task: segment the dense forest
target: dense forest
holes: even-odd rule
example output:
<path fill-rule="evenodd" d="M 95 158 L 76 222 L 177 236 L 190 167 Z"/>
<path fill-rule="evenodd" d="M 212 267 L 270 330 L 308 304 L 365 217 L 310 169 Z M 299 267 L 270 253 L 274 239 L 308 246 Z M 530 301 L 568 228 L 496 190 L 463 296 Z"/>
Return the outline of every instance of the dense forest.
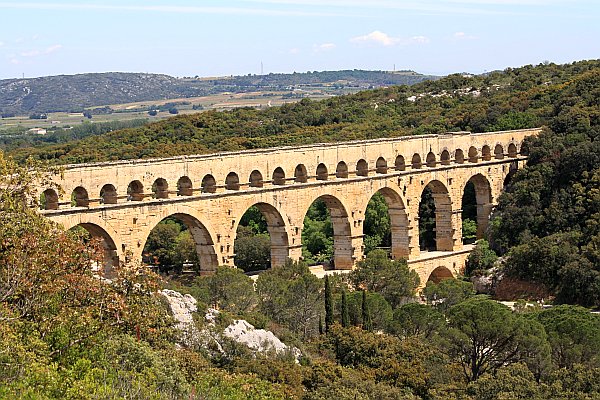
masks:
<path fill-rule="evenodd" d="M 586 61 L 565 65 L 544 64 L 473 77 L 456 75 L 410 87 L 380 89 L 318 102 L 309 101 L 261 111 L 246 109 L 173 118 L 153 125 L 100 134 L 89 140 L 13 151 L 18 163 L 0 153 L 0 343 L 0 398 L 259 399 L 595 399 L 600 397 L 600 316 L 590 310 L 600 306 L 600 159 L 597 137 L 600 132 L 600 61 Z M 390 261 L 385 250 L 389 233 L 384 200 L 374 195 L 365 218 L 367 255 L 350 274 L 316 278 L 304 263 L 289 262 L 284 266 L 263 271 L 254 282 L 240 269 L 220 267 L 212 276 L 165 280 L 141 267 L 120 267 L 110 279 L 98 277 L 91 267 L 101 261 L 102 252 L 95 240 L 83 240 L 77 232 L 65 232 L 37 214 L 22 199 L 31 198 L 31 182 L 43 179 L 46 173 L 39 159 L 60 163 L 157 155 L 161 145 L 167 154 L 259 147 L 282 143 L 299 143 L 458 130 L 484 131 L 545 126 L 540 136 L 528 139 L 521 151 L 529 156 L 527 165 L 510 179 L 493 214 L 485 240 L 479 241 L 469 258 L 465 277 L 421 283 L 426 287 L 418 294 L 419 278 L 403 260 Z M 302 352 L 297 361 L 293 354 L 255 353 L 233 341 L 220 342 L 221 351 L 202 344 L 175 347 L 182 338 L 156 290 L 165 286 L 189 294 L 200 302 L 195 322 L 199 329 L 221 330 L 240 317 L 260 328 L 267 328 Z M 267 268 L 268 231 L 259 209 L 250 208 L 239 227 L 235 261 L 249 271 Z M 190 234 L 182 224 L 168 218 L 151 234 L 145 249 L 164 264 L 194 263 Z M 510 308 L 488 296 L 477 294 L 469 278 L 486 275 L 501 276 L 544 288 L 545 307 L 529 294 Z M 324 262 L 331 257 L 331 222 L 325 205 L 315 202 L 305 219 L 303 257 L 309 262 Z M 203 315 L 210 306 L 221 310 L 215 327 L 209 328 Z M 426 193 L 422 197 L 423 234 L 431 214 Z M 474 216 L 466 189 L 462 217 L 468 222 Z M 28 151 L 37 158 L 23 161 Z"/>

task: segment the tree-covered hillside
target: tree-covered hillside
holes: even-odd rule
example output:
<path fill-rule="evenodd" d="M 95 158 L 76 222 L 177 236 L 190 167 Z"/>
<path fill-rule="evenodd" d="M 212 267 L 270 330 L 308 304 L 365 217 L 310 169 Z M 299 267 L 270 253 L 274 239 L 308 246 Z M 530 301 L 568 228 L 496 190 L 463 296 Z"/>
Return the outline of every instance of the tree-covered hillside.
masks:
<path fill-rule="evenodd" d="M 64 144 L 14 150 L 13 154 L 20 160 L 28 156 L 59 163 L 69 163 L 169 156 L 321 142 L 328 142 L 463 130 L 477 132 L 535 127 L 549 124 L 553 117 L 554 99 L 569 90 L 574 81 L 587 72 L 600 68 L 600 61 L 584 61 L 566 65 L 547 64 L 510 69 L 481 76 L 451 75 L 440 80 L 423 82 L 412 86 L 396 86 L 336 97 L 322 101 L 303 100 L 297 103 L 261 110 L 244 108 L 223 112 L 209 112 L 173 118 L 138 128 L 116 131 L 97 137 L 84 139 Z"/>

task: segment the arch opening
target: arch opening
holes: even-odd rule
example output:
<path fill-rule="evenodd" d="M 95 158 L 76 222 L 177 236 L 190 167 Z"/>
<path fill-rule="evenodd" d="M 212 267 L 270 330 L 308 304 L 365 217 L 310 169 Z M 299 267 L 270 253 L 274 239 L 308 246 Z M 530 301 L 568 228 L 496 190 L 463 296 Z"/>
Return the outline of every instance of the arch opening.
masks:
<path fill-rule="evenodd" d="M 365 255 L 376 248 L 380 248 L 388 251 L 393 259 L 408 258 L 410 251 L 409 223 L 407 214 L 402 200 L 399 194 L 390 188 L 385 187 L 381 189 L 374 194 L 369 201 L 365 211 L 365 218 L 363 228 L 364 237 L 363 242 Z"/>
<path fill-rule="evenodd" d="M 168 185 L 167 181 L 163 178 L 159 178 L 154 181 L 154 182 L 152 186 L 152 193 L 153 193 L 152 197 L 156 199 L 164 199 L 168 198 Z"/>
<path fill-rule="evenodd" d="M 388 171 L 387 161 L 383 157 L 379 157 L 376 162 L 376 173 L 381 174 L 386 174 Z"/>
<path fill-rule="evenodd" d="M 457 149 L 456 151 L 455 149 L 455 163 L 459 164 L 463 164 L 464 162 L 464 153 L 461 149 Z"/>
<path fill-rule="evenodd" d="M 437 180 L 433 180 L 427 184 L 422 193 L 419 205 L 419 243 L 421 251 L 452 251 L 454 248 L 454 230 L 452 224 L 452 205 L 448 190 L 444 184 Z"/>
<path fill-rule="evenodd" d="M 510 143 L 508 147 L 508 157 L 514 158 L 517 157 L 517 153 L 518 154 L 516 145 L 514 143 Z"/>
<path fill-rule="evenodd" d="M 211 174 L 204 176 L 201 183 L 201 192 L 204 193 L 215 193 L 217 188 L 215 179 Z"/>
<path fill-rule="evenodd" d="M 257 203 L 246 210 L 240 220 L 236 232 L 236 238 L 234 244 L 234 262 L 237 267 L 242 269 L 246 272 L 259 271 L 283 265 L 289 257 L 289 248 L 288 237 L 283 218 L 276 208 L 266 203 Z"/>
<path fill-rule="evenodd" d="M 462 235 L 463 243 L 467 244 L 472 243 L 477 239 L 483 238 L 488 225 L 489 218 L 492 208 L 491 187 L 489 181 L 481 174 L 476 174 L 469 179 L 464 187 L 462 201 L 462 211 L 461 215 L 462 219 Z"/>
<path fill-rule="evenodd" d="M 274 171 L 273 173 L 272 180 L 273 185 L 285 185 L 285 175 L 284 171 L 281 167 L 277 167 Z"/>
<path fill-rule="evenodd" d="M 127 200 L 130 201 L 142 201 L 144 197 L 144 191 L 142 183 L 138 180 L 134 180 L 128 185 L 127 192 Z"/>
<path fill-rule="evenodd" d="M 404 171 L 406 167 L 405 160 L 403 156 L 402 155 L 398 155 L 395 160 L 395 170 L 398 171 Z"/>
<path fill-rule="evenodd" d="M 181 177 L 180 177 L 177 183 L 177 196 L 191 196 L 193 193 L 193 187 L 191 179 L 187 176 L 183 176 Z"/>
<path fill-rule="evenodd" d="M 262 174 L 257 170 L 255 170 L 251 172 L 249 179 L 249 186 L 252 187 L 258 188 L 262 188 L 264 183 Z"/>
<path fill-rule="evenodd" d="M 112 184 L 106 184 L 101 188 L 100 193 L 100 203 L 103 204 L 117 204 L 118 200 L 118 197 L 116 189 Z"/>
<path fill-rule="evenodd" d="M 311 265 L 322 264 L 325 268 L 346 269 L 351 269 L 353 265 L 353 252 L 351 240 L 351 229 L 346 210 L 340 200 L 330 195 L 323 195 L 316 199 L 307 210 L 302 231 L 302 255 L 304 260 Z"/>
<path fill-rule="evenodd" d="M 316 173 L 316 179 L 319 180 L 328 180 L 328 171 L 326 166 L 322 163 L 321 163 L 317 166 Z"/>
<path fill-rule="evenodd" d="M 235 172 L 231 172 L 226 176 L 225 187 L 228 190 L 236 190 L 236 191 L 240 189 L 239 177 L 238 176 Z"/>
<path fill-rule="evenodd" d="M 417 153 L 415 153 L 412 158 L 411 165 L 412 168 L 415 169 L 420 169 L 422 166 L 421 158 L 419 154 Z"/>
<path fill-rule="evenodd" d="M 97 240 L 103 250 L 101 259 L 93 262 L 92 265 L 92 271 L 99 272 L 106 276 L 110 276 L 114 269 L 119 266 L 119 259 L 115 243 L 111 236 L 101 227 L 92 223 L 81 223 L 69 229 L 68 231 L 74 234 L 86 243 L 92 240 Z"/>
<path fill-rule="evenodd" d="M 89 205 L 89 198 L 88 193 L 86 189 L 80 186 L 77 186 L 73 191 L 71 197 L 71 206 L 74 207 L 88 207 Z"/>
<path fill-rule="evenodd" d="M 47 189 L 40 194 L 39 205 L 40 210 L 57 210 L 59 207 L 59 198 L 56 190 L 52 189 Z"/>
<path fill-rule="evenodd" d="M 499 144 L 497 144 L 494 149 L 494 157 L 497 159 L 503 159 L 504 157 L 504 152 L 503 147 Z"/>
<path fill-rule="evenodd" d="M 295 176 L 295 182 L 298 183 L 306 183 L 308 178 L 307 174 L 307 170 L 305 166 L 302 164 L 300 164 L 295 167 L 294 178 Z"/>
<path fill-rule="evenodd" d="M 444 165 L 449 165 L 451 161 L 450 158 L 450 152 L 449 154 L 448 150 L 443 150 L 441 154 L 441 164 Z"/>
<path fill-rule="evenodd" d="M 489 146 L 488 145 L 484 145 L 482 148 L 482 160 L 485 161 L 490 161 L 491 159 L 491 150 Z"/>
<path fill-rule="evenodd" d="M 436 267 L 430 274 L 428 279 L 428 283 L 430 281 L 437 284 L 439 283 L 443 280 L 450 279 L 454 278 L 454 277 L 451 271 L 447 268 L 443 266 Z"/>
<path fill-rule="evenodd" d="M 348 178 L 349 174 L 347 165 L 344 161 L 340 161 L 337 165 L 336 170 L 336 178 Z"/>
<path fill-rule="evenodd" d="M 360 159 L 357 163 L 356 168 L 356 175 L 359 176 L 368 176 L 368 172 L 369 172 L 368 168 L 368 164 L 364 159 Z"/>
<path fill-rule="evenodd" d="M 147 238 L 143 249 L 142 262 L 162 273 L 168 274 L 172 272 L 178 274 L 187 270 L 202 274 L 210 273 L 216 269 L 218 262 L 213 241 L 207 229 L 201 222 L 191 215 L 181 213 L 177 213 L 164 218 L 152 229 Z"/>
<path fill-rule="evenodd" d="M 478 153 L 477 149 L 473 146 L 472 145 L 469 149 L 468 154 L 468 161 L 471 163 L 477 163 L 478 161 Z"/>
<path fill-rule="evenodd" d="M 427 167 L 435 167 L 437 163 L 436 160 L 435 154 L 433 152 L 429 152 L 426 157 L 426 163 Z"/>

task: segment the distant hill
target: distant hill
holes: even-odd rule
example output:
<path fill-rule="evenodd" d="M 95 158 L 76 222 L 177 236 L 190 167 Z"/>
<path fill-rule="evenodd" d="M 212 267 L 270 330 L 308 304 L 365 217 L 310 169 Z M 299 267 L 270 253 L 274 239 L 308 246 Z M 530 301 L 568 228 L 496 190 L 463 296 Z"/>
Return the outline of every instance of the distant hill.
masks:
<path fill-rule="evenodd" d="M 109 72 L 72 75 L 63 75 L 25 79 L 14 79 L 0 80 L 0 114 L 26 115 L 32 113 L 63 112 L 81 112 L 84 108 L 114 104 L 202 96 L 226 92 L 240 92 L 260 90 L 290 90 L 299 86 L 342 86 L 362 88 L 371 88 L 392 85 L 410 85 L 437 77 L 424 75 L 409 71 L 392 72 L 380 71 L 348 70 L 300 73 L 237 76 L 214 78 L 180 78 L 159 74 Z"/>

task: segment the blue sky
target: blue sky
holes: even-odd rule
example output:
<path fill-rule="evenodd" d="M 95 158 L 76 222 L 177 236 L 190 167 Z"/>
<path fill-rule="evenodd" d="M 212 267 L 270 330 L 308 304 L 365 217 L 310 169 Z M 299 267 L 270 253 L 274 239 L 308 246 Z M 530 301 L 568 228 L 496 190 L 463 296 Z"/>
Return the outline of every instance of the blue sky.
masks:
<path fill-rule="evenodd" d="M 585 59 L 600 58 L 600 0 L 361 0 L 253 0 L 219 1 L 161 0 L 54 1 L 0 0 L 0 79 L 76 73 L 116 71 L 165 73 L 176 76 L 216 76 L 261 73 L 261 61 L 264 73 L 348 69 L 410 69 L 424 73 L 481 72 L 549 61 L 562 63 Z"/>

